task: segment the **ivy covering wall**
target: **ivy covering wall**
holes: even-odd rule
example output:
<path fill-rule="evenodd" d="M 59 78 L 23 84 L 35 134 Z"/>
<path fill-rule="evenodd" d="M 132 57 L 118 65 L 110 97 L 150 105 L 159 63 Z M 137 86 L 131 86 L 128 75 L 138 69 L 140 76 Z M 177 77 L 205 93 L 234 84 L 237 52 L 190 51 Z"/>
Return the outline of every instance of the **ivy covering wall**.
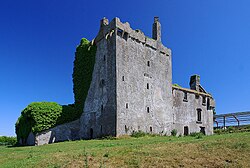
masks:
<path fill-rule="evenodd" d="M 81 114 L 83 113 L 84 103 L 88 93 L 89 88 L 91 83 L 94 66 L 95 62 L 96 46 L 89 42 L 87 39 L 83 38 L 80 43 L 80 44 L 76 49 L 74 65 L 73 74 L 73 88 L 75 103 L 68 105 L 64 105 L 62 106 L 56 103 L 52 102 L 35 102 L 30 104 L 21 112 L 21 116 L 18 119 L 15 126 L 16 128 L 17 140 L 21 139 L 25 142 L 30 132 L 37 133 L 54 127 L 58 125 L 73 121 L 80 118 Z"/>
<path fill-rule="evenodd" d="M 94 67 L 95 62 L 96 46 L 90 43 L 87 39 L 83 38 L 81 41 L 80 45 L 77 47 L 75 55 L 74 67 L 73 72 L 73 88 L 75 103 L 75 109 L 79 115 L 81 115 L 83 111 L 85 99 L 86 99 L 91 82 L 92 78 L 92 75 Z"/>
<path fill-rule="evenodd" d="M 56 125 L 57 123 L 57 119 L 61 116 L 62 110 L 62 106 L 56 103 L 52 102 L 35 102 L 30 104 L 21 112 L 21 116 L 18 119 L 15 126 L 16 126 L 16 132 L 18 141 L 20 138 L 24 140 L 26 139 L 31 131 L 34 133 L 40 132 L 44 130 L 48 129 Z"/>

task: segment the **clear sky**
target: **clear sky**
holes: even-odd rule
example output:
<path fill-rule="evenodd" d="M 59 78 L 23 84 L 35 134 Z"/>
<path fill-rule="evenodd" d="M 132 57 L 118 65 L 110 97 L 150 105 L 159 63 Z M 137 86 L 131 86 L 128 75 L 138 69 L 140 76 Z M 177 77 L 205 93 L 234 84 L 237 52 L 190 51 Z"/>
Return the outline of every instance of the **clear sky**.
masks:
<path fill-rule="evenodd" d="M 162 27 L 162 38 L 163 44 L 172 49 L 173 67 L 173 82 L 185 87 L 189 87 L 189 79 L 192 74 L 199 74 L 201 78 L 201 84 L 208 92 L 212 93 L 216 101 L 216 110 L 217 114 L 250 110 L 250 76 L 249 72 L 250 60 L 250 0 L 211 0 L 207 1 L 195 0 L 144 0 L 138 1 L 132 0 L 120 1 L 52 0 L 9 0 L 1 1 L 0 8 L 0 129 L 0 135 L 15 135 L 14 125 L 22 110 L 30 103 L 36 101 L 52 101 L 62 104 L 73 103 L 72 76 L 74 55 L 75 49 L 81 38 L 85 37 L 90 40 L 96 37 L 99 27 L 99 22 L 101 18 L 105 17 L 111 20 L 115 17 L 119 17 L 124 22 L 128 21 L 133 29 L 141 29 L 147 36 L 151 36 L 153 19 L 154 16 L 159 16 Z"/>

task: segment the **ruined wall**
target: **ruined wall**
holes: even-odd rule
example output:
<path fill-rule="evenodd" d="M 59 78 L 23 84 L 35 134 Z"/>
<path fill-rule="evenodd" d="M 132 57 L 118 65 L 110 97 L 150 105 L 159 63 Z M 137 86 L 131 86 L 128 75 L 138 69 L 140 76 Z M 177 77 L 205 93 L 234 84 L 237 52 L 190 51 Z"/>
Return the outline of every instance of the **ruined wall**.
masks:
<path fill-rule="evenodd" d="M 174 122 L 173 127 L 177 130 L 178 134 L 184 135 L 184 126 L 188 127 L 188 134 L 192 133 L 193 132 L 200 132 L 202 128 L 203 129 L 204 129 L 206 135 L 210 135 L 213 134 L 213 111 L 211 107 L 211 106 L 213 99 L 207 94 L 197 93 L 197 94 L 191 90 L 187 89 L 177 88 L 173 87 L 173 104 L 174 116 L 173 114 Z M 198 113 L 199 109 L 201 112 L 201 120 L 199 121 L 198 117 Z M 185 96 L 186 93 L 186 98 Z"/>
<path fill-rule="evenodd" d="M 42 145 L 57 142 L 59 142 L 71 140 L 78 140 L 80 139 L 79 134 L 79 130 L 80 130 L 79 126 L 80 122 L 79 119 L 72 122 L 66 123 L 47 130 L 36 134 L 34 135 L 31 131 L 27 139 L 27 145 Z"/>
<path fill-rule="evenodd" d="M 121 23 L 119 19 L 116 17 L 115 22 L 117 28 L 116 33 L 117 37 L 116 42 L 117 91 L 117 135 L 130 134 L 134 131 L 140 130 L 144 132 L 150 132 L 160 134 L 170 133 L 171 127 L 173 121 L 172 114 L 172 95 L 171 91 L 172 87 L 172 78 L 171 55 L 170 50 L 163 46 L 161 42 L 157 41 L 145 36 L 141 31 L 131 29 L 128 23 Z"/>

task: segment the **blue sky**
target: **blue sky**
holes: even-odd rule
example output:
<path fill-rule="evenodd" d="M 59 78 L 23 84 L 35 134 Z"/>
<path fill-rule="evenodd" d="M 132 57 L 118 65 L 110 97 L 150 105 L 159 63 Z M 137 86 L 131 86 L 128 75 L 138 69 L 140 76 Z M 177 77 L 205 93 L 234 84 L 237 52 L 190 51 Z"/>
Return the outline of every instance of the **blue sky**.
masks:
<path fill-rule="evenodd" d="M 225 113 L 250 110 L 250 105 L 249 101 L 250 89 L 249 65 L 250 61 L 250 0 L 211 0 L 207 1 L 195 0 L 158 0 L 152 1 L 148 0 L 138 1 L 131 0 L 123 1 L 107 1 L 63 0 L 59 1 L 53 0 L 34 1 L 30 0 L 10 0 L 1 2 L 0 7 L 0 121 L 0 135 L 15 135 L 14 125 L 22 110 L 30 103 L 36 101 L 52 101 L 63 104 L 73 103 L 72 79 L 74 52 L 81 38 L 85 37 L 90 40 L 94 38 L 98 32 L 100 19 L 104 16 L 110 20 L 115 17 L 119 17 L 124 22 L 128 21 L 133 29 L 141 29 L 146 35 L 151 36 L 151 30 L 154 16 L 159 16 L 162 26 L 162 38 L 163 44 L 172 49 L 173 67 L 173 83 L 177 83 L 184 87 L 188 87 L 189 77 L 193 74 L 199 74 L 201 78 L 201 83 L 206 90 L 214 95 L 217 105 L 216 110 L 218 114 Z"/>

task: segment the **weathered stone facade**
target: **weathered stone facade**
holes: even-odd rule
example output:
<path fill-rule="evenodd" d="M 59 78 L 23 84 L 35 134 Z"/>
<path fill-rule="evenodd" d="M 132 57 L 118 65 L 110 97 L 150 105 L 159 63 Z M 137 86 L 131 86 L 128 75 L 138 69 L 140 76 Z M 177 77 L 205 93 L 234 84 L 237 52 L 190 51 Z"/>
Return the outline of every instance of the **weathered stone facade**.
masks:
<path fill-rule="evenodd" d="M 91 85 L 84 106 L 84 111 L 80 119 L 76 121 L 78 125 L 73 124 L 74 129 L 77 136 L 71 137 L 72 131 L 72 127 L 65 127 L 67 131 L 58 128 L 64 127 L 64 125 L 58 126 L 44 133 L 36 135 L 36 145 L 66 140 L 79 139 L 91 139 L 109 135 L 116 136 L 130 134 L 134 131 L 140 131 L 165 135 L 170 135 L 172 130 L 176 129 L 179 135 L 188 134 L 192 132 L 202 132 L 208 135 L 213 134 L 213 111 L 215 103 L 211 95 L 206 92 L 200 85 L 200 80 L 199 76 L 192 76 L 190 82 L 190 89 L 178 87 L 172 85 L 172 59 L 171 50 L 161 44 L 161 25 L 157 16 L 153 24 L 153 38 L 146 37 L 140 30 L 133 30 L 128 23 L 122 23 L 118 18 L 114 18 L 110 23 L 105 18 L 101 20 L 100 29 L 98 35 L 93 41 L 97 47 L 96 57 L 96 61 L 93 72 Z M 51 131 L 57 132 L 51 136 Z"/>

